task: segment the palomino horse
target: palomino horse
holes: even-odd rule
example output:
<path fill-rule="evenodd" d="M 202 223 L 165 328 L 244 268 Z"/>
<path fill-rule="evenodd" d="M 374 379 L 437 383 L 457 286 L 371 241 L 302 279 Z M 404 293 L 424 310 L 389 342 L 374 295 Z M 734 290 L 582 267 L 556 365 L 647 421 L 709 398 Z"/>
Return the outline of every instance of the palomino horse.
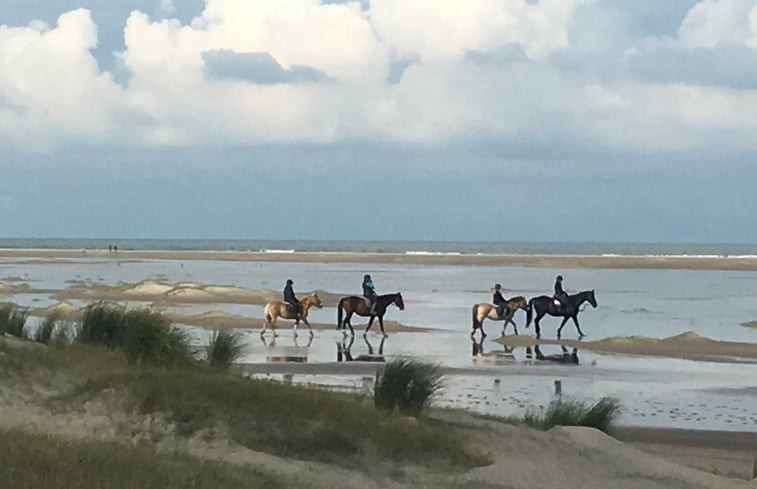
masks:
<path fill-rule="evenodd" d="M 297 328 L 299 324 L 299 320 L 294 313 L 289 311 L 287 302 L 276 301 L 265 304 L 265 322 L 261 334 L 262 337 L 265 333 L 268 326 L 270 326 L 276 337 L 276 324 L 277 318 L 295 320 L 293 331 L 295 336 L 297 336 Z M 313 335 L 312 327 L 307 319 L 309 309 L 314 306 L 318 308 L 322 308 L 322 302 L 316 293 L 313 293 L 300 301 L 302 311 L 300 319 L 307 325 L 310 331 L 310 335 Z"/>
<path fill-rule="evenodd" d="M 559 307 L 554 302 L 554 298 L 547 296 L 541 296 L 531 299 L 528 304 L 527 315 L 527 322 L 526 327 L 528 328 L 532 319 L 532 314 L 535 309 L 536 315 L 535 321 L 536 335 L 537 339 L 540 338 L 540 320 L 546 314 L 557 317 L 564 317 L 557 331 L 557 339 L 561 339 L 561 331 L 569 319 L 573 320 L 580 338 L 585 336 L 581 330 L 577 318 L 577 316 L 580 311 L 580 306 L 587 301 L 596 309 L 597 303 L 594 290 L 590 290 L 567 296 L 567 303 Z"/>
<path fill-rule="evenodd" d="M 350 321 L 353 314 L 364 317 L 371 317 L 365 331 L 366 334 L 371 327 L 375 318 L 378 318 L 382 334 L 386 336 L 383 323 L 383 317 L 387 309 L 390 304 L 395 304 L 400 310 L 404 310 L 404 303 L 400 292 L 397 293 L 378 296 L 375 305 L 373 314 L 372 315 L 363 297 L 351 296 L 341 298 L 338 303 L 338 315 L 337 330 L 344 330 L 345 326 L 349 326 L 352 335 L 354 336 L 354 330 Z"/>
<path fill-rule="evenodd" d="M 528 304 L 524 296 L 517 296 L 506 301 L 507 313 L 504 317 L 500 317 L 497 312 L 497 306 L 488 303 L 474 304 L 472 311 L 472 330 L 471 335 L 472 337 L 477 329 L 481 329 L 482 337 L 486 336 L 483 327 L 483 321 L 487 318 L 494 321 L 504 320 L 502 335 L 504 336 L 507 324 L 512 323 L 516 336 L 518 333 L 517 326 L 513 319 L 515 312 L 519 309 L 526 311 L 528 310 Z"/>

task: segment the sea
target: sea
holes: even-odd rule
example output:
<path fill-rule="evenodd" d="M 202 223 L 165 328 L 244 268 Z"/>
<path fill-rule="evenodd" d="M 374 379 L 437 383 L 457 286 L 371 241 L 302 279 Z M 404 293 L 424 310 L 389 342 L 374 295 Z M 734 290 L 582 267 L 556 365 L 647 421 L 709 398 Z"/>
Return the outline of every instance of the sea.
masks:
<path fill-rule="evenodd" d="M 600 242 L 521 242 L 407 241 L 329 240 L 256 240 L 234 239 L 126 239 L 12 238 L 0 238 L 0 249 L 107 249 L 112 245 L 117 245 L 120 250 L 190 251 L 316 252 L 369 253 L 492 255 L 593 255 L 616 256 L 686 256 L 709 257 L 757 257 L 757 243 L 622 243 Z"/>

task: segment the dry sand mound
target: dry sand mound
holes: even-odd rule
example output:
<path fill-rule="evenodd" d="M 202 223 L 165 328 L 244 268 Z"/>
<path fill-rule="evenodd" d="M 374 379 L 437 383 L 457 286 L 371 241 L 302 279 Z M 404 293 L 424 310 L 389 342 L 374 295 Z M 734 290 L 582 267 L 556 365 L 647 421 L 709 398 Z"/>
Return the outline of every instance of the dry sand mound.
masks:
<path fill-rule="evenodd" d="M 682 334 L 662 339 L 634 336 L 609 338 L 596 341 L 564 340 L 553 340 L 537 339 L 531 336 L 517 335 L 504 336 L 496 340 L 500 344 L 512 347 L 527 347 L 539 344 L 557 344 L 597 352 L 668 357 L 707 361 L 730 361 L 739 360 L 753 362 L 757 362 L 757 344 L 735 342 L 719 341 L 704 337 L 692 332 L 687 332 Z"/>

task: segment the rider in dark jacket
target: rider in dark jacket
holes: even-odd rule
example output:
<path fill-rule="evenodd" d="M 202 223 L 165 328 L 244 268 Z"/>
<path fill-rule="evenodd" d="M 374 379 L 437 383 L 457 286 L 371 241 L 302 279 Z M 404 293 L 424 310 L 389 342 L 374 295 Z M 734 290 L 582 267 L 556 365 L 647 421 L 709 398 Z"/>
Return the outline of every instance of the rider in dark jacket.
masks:
<path fill-rule="evenodd" d="M 375 290 L 375 287 L 369 274 L 365 274 L 362 284 L 363 294 L 370 309 L 370 313 L 373 314 L 375 311 L 375 306 L 378 295 Z"/>
<path fill-rule="evenodd" d="M 563 277 L 561 275 L 557 275 L 554 287 L 555 293 L 553 298 L 558 308 L 564 310 L 568 305 L 568 297 L 566 293 L 563 289 L 562 284 Z"/>
<path fill-rule="evenodd" d="M 502 296 L 501 291 L 501 284 L 498 283 L 494 285 L 493 292 L 493 297 L 492 302 L 497 308 L 497 313 L 500 318 L 504 317 L 508 311 L 507 303 L 506 299 Z"/>
<path fill-rule="evenodd" d="M 300 316 L 301 310 L 301 306 L 298 300 L 295 295 L 293 288 L 293 281 L 289 278 L 283 291 L 284 301 L 285 302 L 290 305 L 290 308 L 296 315 L 298 319 Z"/>

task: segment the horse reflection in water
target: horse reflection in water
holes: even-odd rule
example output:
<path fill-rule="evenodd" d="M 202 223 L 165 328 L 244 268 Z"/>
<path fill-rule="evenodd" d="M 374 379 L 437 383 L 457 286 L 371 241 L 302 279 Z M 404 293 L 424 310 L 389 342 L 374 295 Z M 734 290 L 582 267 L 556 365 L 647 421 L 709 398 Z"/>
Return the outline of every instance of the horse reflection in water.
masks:
<path fill-rule="evenodd" d="M 489 352 L 484 352 L 484 335 L 478 341 L 473 337 L 471 337 L 472 343 L 472 355 L 474 359 L 490 359 L 495 361 L 499 359 L 504 359 L 513 360 L 514 358 L 513 352 L 515 348 L 504 345 L 502 350 L 493 350 Z"/>
<path fill-rule="evenodd" d="M 529 359 L 535 359 L 541 361 L 545 361 L 568 364 L 579 364 L 578 352 L 577 348 L 574 347 L 570 353 L 564 345 L 559 345 L 563 353 L 559 354 L 544 355 L 541 350 L 538 344 L 533 347 L 533 354 L 531 347 L 526 347 L 526 357 Z"/>
<path fill-rule="evenodd" d="M 351 350 L 355 340 L 355 336 L 350 336 L 348 341 L 347 337 L 343 338 L 342 341 L 337 341 L 337 362 L 349 362 L 353 361 L 374 362 L 386 362 L 383 351 L 386 337 L 382 336 L 378 350 L 378 354 L 374 354 L 374 350 L 373 346 L 368 340 L 367 335 L 363 335 L 363 338 L 368 348 L 368 354 L 359 355 L 356 357 L 352 357 Z"/>
<path fill-rule="evenodd" d="M 273 348 L 277 346 L 277 342 L 279 335 L 272 336 L 269 342 L 264 335 L 261 335 L 260 338 L 265 348 Z M 310 348 L 313 342 L 314 336 L 309 334 L 307 344 L 304 345 L 304 348 Z M 299 336 L 295 334 L 293 338 L 294 347 L 299 348 L 301 347 L 298 340 Z"/>

